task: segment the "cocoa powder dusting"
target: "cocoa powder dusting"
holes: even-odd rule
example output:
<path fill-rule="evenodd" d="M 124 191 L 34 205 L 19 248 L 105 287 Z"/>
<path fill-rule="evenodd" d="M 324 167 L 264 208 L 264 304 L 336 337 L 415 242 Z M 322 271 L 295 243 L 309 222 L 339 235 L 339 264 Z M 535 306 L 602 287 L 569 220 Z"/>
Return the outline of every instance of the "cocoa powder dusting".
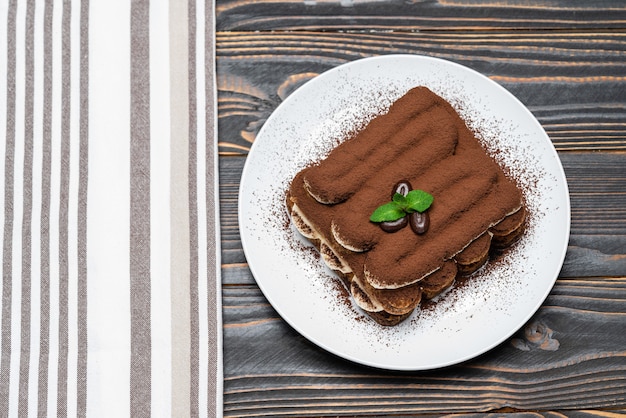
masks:
<path fill-rule="evenodd" d="M 448 102 L 424 87 L 417 87 L 395 102 L 386 114 L 373 119 L 362 131 L 340 145 L 318 164 L 304 169 L 293 181 L 290 190 L 293 199 L 328 241 L 334 241 L 331 231 L 331 225 L 341 234 L 342 243 L 361 250 L 357 252 L 338 249 L 356 274 L 366 271 L 363 278 L 376 288 L 399 288 L 419 280 L 453 257 L 472 241 L 522 204 L 521 190 L 504 173 L 498 164 L 483 148 L 480 142 Z M 434 203 L 429 210 L 430 220 L 429 231 L 422 235 L 414 234 L 408 227 L 390 235 L 368 220 L 375 207 L 388 201 L 390 191 L 398 181 L 409 180 L 414 188 L 424 190 L 434 195 Z"/>
<path fill-rule="evenodd" d="M 510 136 L 509 127 L 471 107 L 464 106 L 468 98 L 455 92 L 456 96 L 445 95 L 467 126 L 463 125 L 480 146 L 480 152 L 499 167 L 498 179 L 502 175 L 510 184 L 514 184 L 528 215 L 524 222 L 525 226 L 524 239 L 503 251 L 491 251 L 488 264 L 469 276 L 459 276 L 452 286 L 433 299 L 425 300 L 405 324 L 413 330 L 441 330 L 437 325 L 441 318 L 465 310 L 468 300 L 490 301 L 489 306 L 497 299 L 501 300 L 519 297 L 520 286 L 525 286 L 520 275 L 524 263 L 526 248 L 538 232 L 536 226 L 544 215 L 542 201 L 545 197 L 539 183 L 544 183 L 545 171 L 522 139 L 500 141 L 503 136 Z M 401 94 L 385 92 L 385 105 L 379 105 L 374 113 L 350 114 L 349 119 L 324 128 L 323 135 L 330 137 L 321 143 L 316 141 L 304 148 L 299 159 L 306 155 L 305 159 L 287 170 L 291 173 L 281 180 L 280 195 L 271 197 L 271 206 L 278 210 L 268 215 L 267 224 L 281 223 L 284 240 L 279 240 L 287 245 L 287 254 L 298 258 L 297 264 L 317 291 L 323 289 L 323 298 L 331 303 L 330 308 L 341 312 L 341 317 L 349 318 L 372 338 L 387 343 L 392 336 L 402 336 L 407 327 L 380 327 L 359 309 L 343 284 L 324 267 L 319 253 L 297 231 L 290 222 L 284 203 L 295 186 L 306 192 L 302 177 L 307 168 L 319 167 L 339 147 L 350 142 L 382 114 L 386 114 L 393 101 L 387 94 L 397 97 Z M 329 228 L 333 222 L 349 227 L 342 230 L 356 241 L 360 234 L 351 237 L 350 232 L 358 231 L 359 221 L 353 216 L 333 218 L 333 209 L 356 204 L 359 194 L 350 192 L 343 202 L 323 206 L 307 192 L 296 198 L 301 206 L 308 206 L 319 211 L 315 228 Z M 445 190 L 448 182 L 463 182 L 472 171 L 461 164 L 451 173 L 443 164 L 431 163 L 417 177 L 432 180 L 432 190 Z M 342 257 L 363 265 L 381 239 L 376 225 L 369 223 L 377 231 L 373 235 L 363 234 L 367 251 L 360 253 L 340 249 Z M 412 158 L 424 158 L 422 153 L 405 153 L 401 156 L 410 162 Z M 451 133 L 439 130 L 438 137 L 446 139 Z M 385 176 L 373 176 L 374 180 L 384 178 L 390 170 L 385 170 Z M 451 157 L 455 156 L 459 141 L 454 138 L 457 143 Z M 478 201 L 488 202 L 484 196 L 479 196 Z M 363 182 L 362 189 L 367 189 L 369 182 Z M 364 193 L 359 199 L 370 200 Z M 415 183 L 414 188 L 427 189 Z M 505 289 L 514 290 L 519 293 L 512 294 Z M 370 209 L 361 211 L 369 216 Z M 476 165 L 471 161 L 467 166 Z M 391 156 L 397 159 L 397 153 Z"/>

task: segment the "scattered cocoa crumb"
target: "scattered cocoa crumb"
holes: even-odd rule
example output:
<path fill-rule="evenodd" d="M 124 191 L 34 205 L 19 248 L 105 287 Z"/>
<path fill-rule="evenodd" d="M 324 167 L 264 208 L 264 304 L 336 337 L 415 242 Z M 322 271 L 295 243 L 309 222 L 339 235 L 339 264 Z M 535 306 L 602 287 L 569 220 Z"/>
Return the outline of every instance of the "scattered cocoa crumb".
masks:
<path fill-rule="evenodd" d="M 523 259 L 523 248 L 538 233 L 537 226 L 543 215 L 542 204 L 545 172 L 541 168 L 541 164 L 533 159 L 533 153 L 524 149 L 525 140 L 521 138 L 517 141 L 507 141 L 507 148 L 500 148 L 500 136 L 510 134 L 502 131 L 500 121 L 490 121 L 479 118 L 480 112 L 472 111 L 472 106 L 464 106 L 464 97 L 451 101 L 486 148 L 513 181 L 521 188 L 528 214 L 525 236 L 510 249 L 503 253 L 493 255 L 488 265 L 468 278 L 460 278 L 445 295 L 423 303 L 407 322 L 410 327 L 419 327 L 453 309 L 456 302 L 492 286 L 500 287 L 517 286 L 521 278 L 507 274 L 509 270 L 519 275 L 520 265 L 527 261 Z M 289 167 L 290 173 L 282 177 L 276 189 L 278 193 L 260 204 L 272 209 L 267 212 L 267 217 L 261 221 L 267 224 L 269 229 L 282 231 L 281 236 L 267 238 L 281 241 L 281 245 L 286 251 L 300 255 L 304 267 L 312 268 L 317 271 L 321 262 L 319 254 L 313 247 L 302 242 L 293 228 L 284 205 L 285 194 L 292 176 L 306 165 L 315 164 L 348 136 L 359 129 L 374 115 L 386 107 L 399 94 L 393 93 L 387 97 L 385 93 L 378 92 L 379 101 L 378 108 L 369 108 L 367 115 L 352 115 L 353 119 L 339 123 L 321 133 L 325 138 L 321 147 L 319 141 L 311 141 L 300 153 L 306 157 L 299 156 L 300 162 Z M 327 292 L 322 296 L 333 310 L 335 306 L 352 317 L 357 327 L 364 327 L 372 338 L 388 347 L 394 335 L 401 335 L 401 331 L 381 327 L 355 307 L 345 286 L 335 277 L 323 274 L 319 277 L 325 284 Z M 490 293 L 484 293 L 477 298 L 489 304 L 491 299 Z M 286 155 L 277 149 L 277 155 Z M 488 287 L 484 283 L 485 279 L 489 281 Z M 496 305 L 495 310 L 501 309 Z"/>

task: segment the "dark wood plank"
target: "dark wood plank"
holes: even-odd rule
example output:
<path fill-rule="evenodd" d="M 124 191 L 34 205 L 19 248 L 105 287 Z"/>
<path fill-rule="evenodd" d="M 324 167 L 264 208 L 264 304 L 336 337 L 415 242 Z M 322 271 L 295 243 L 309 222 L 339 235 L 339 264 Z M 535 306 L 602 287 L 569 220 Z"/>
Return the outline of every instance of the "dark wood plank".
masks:
<path fill-rule="evenodd" d="M 448 403 L 440 403 L 441 396 L 452 399 L 458 412 L 482 411 L 508 407 L 519 409 L 600 408 L 623 404 L 626 372 L 626 324 L 626 236 L 592 234 L 594 230 L 611 230 L 612 218 L 605 218 L 586 235 L 587 229 L 574 227 L 566 262 L 558 282 L 545 304 L 524 330 L 502 346 L 472 362 L 449 370 L 416 374 L 379 373 L 336 358 L 311 344 L 284 323 L 257 289 L 241 251 L 236 223 L 236 196 L 244 157 L 220 157 L 223 231 L 232 231 L 223 237 L 231 254 L 224 256 L 225 387 L 227 415 L 236 416 L 249 414 L 299 416 L 326 414 L 381 413 L 398 412 L 397 405 L 413 413 L 450 412 Z M 593 200 L 600 213 L 609 213 L 626 189 L 626 153 L 608 153 L 561 153 L 573 197 L 573 207 L 585 207 L 584 202 Z M 541 348 L 541 336 L 548 336 L 548 327 L 559 344 L 557 350 Z M 380 392 L 387 393 L 389 398 L 380 398 Z M 578 215 L 573 211 L 574 226 Z"/>
<path fill-rule="evenodd" d="M 227 416 L 265 415 L 304 416 L 355 414 L 466 412 L 486 411 L 507 407 L 519 410 L 537 410 L 607 408 L 626 403 L 626 278 L 560 279 L 541 310 L 515 336 L 483 356 L 461 365 L 441 370 L 417 373 L 393 373 L 355 365 L 325 352 L 300 336 L 280 319 L 255 286 L 226 287 L 224 291 L 225 339 L 225 412 Z"/>
<path fill-rule="evenodd" d="M 606 0 L 580 5 L 563 0 L 540 0 L 532 6 L 521 0 L 481 3 L 481 7 L 468 7 L 469 0 L 438 2 L 365 2 L 352 8 L 341 6 L 349 2 L 294 2 L 266 3 L 219 1 L 220 29 L 280 30 L 276 32 L 219 32 L 217 60 L 219 95 L 220 184 L 224 308 L 225 416 L 334 416 L 418 414 L 430 417 L 452 412 L 464 416 L 483 416 L 486 411 L 512 412 L 529 411 L 542 416 L 608 416 L 626 406 L 626 151 L 626 31 L 603 29 L 624 28 L 624 3 Z M 301 84 L 327 69 L 355 59 L 386 53 L 416 53 L 450 59 L 480 71 L 510 90 L 534 113 L 558 149 L 570 187 L 572 210 L 572 233 L 563 269 L 551 294 L 536 315 L 513 337 L 480 358 L 448 369 L 420 373 L 393 373 L 358 366 L 321 350 L 289 327 L 263 297 L 251 274 L 242 251 L 237 218 L 237 197 L 241 173 L 247 152 L 262 124 L 276 107 Z M 337 33 L 347 25 L 376 32 Z M 281 29 L 321 29 L 325 32 L 285 32 Z M 415 28 L 444 30 L 440 32 L 411 32 Z M 532 29 L 480 32 L 476 29 Z M 391 33 L 378 32 L 382 29 L 402 29 Z M 408 13 L 419 10 L 420 18 Z M 544 31 L 558 26 L 562 31 Z"/>
<path fill-rule="evenodd" d="M 234 0 L 219 0 L 216 6 L 218 30 L 244 30 L 249 31 L 288 30 L 347 31 L 419 31 L 518 29 L 622 29 L 626 24 L 626 6 L 619 0 L 572 1 L 564 0 L 539 0 L 531 2 L 520 0 L 490 1 L 456 0 L 416 0 L 412 1 L 396 0 L 361 1 L 357 0 L 289 0 L 265 2 Z"/>
<path fill-rule="evenodd" d="M 626 32 L 578 33 L 572 32 L 438 33 L 323 33 L 295 32 L 291 33 L 218 33 L 217 56 L 220 146 L 221 154 L 245 154 L 263 123 L 276 107 L 295 89 L 318 74 L 336 66 L 362 57 L 395 53 L 420 54 L 447 59 L 470 67 L 488 76 L 508 89 L 530 109 L 545 129 L 559 151 L 586 150 L 626 150 L 626 54 Z"/>
<path fill-rule="evenodd" d="M 615 236 L 626 235 L 626 153 L 622 152 L 608 153 L 585 153 L 579 152 L 573 153 L 561 152 L 560 156 L 568 182 L 570 194 L 572 217 L 572 235 L 611 235 Z M 622 251 L 626 251 L 626 246 L 621 245 Z M 619 244 L 613 248 L 620 248 Z M 605 249 L 610 250 L 611 246 Z"/>

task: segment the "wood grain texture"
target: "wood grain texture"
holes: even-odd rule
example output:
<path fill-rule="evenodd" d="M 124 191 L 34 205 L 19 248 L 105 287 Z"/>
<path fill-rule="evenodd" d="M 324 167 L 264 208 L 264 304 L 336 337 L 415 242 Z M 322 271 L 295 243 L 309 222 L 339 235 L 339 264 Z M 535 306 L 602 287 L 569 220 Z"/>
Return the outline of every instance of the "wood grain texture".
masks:
<path fill-rule="evenodd" d="M 482 357 L 462 365 L 432 372 L 412 373 L 392 373 L 354 365 L 325 352 L 298 335 L 280 319 L 254 286 L 227 287 L 224 292 L 226 377 L 225 382 L 225 413 L 234 416 L 309 416 L 355 414 L 466 412 L 487 411 L 508 407 L 518 410 L 552 410 L 557 406 L 561 409 L 610 408 L 626 403 L 626 351 L 623 339 L 616 336 L 623 334 L 626 317 L 626 282 L 625 278 L 589 280 L 578 278 L 558 281 L 551 296 L 529 323 L 512 338 Z"/>
<path fill-rule="evenodd" d="M 626 2 L 611 0 L 580 2 L 564 0 L 527 0 L 357 1 L 340 0 L 259 2 L 221 0 L 217 2 L 218 22 L 217 52 L 223 295 L 224 303 L 225 416 L 440 416 L 445 413 L 468 417 L 517 412 L 516 416 L 575 417 L 619 416 L 626 413 Z M 260 128 L 277 106 L 302 84 L 330 68 L 359 58 L 392 53 L 422 54 L 451 60 L 477 70 L 507 88 L 533 112 L 552 140 L 563 164 L 571 195 L 572 227 L 565 262 L 556 285 L 539 311 L 513 337 L 477 359 L 446 369 L 417 373 L 399 373 L 370 369 L 333 356 L 305 339 L 283 321 L 263 296 L 251 274 L 242 249 L 237 216 L 237 197 L 244 160 Z"/>
<path fill-rule="evenodd" d="M 217 51 L 218 63 L 220 151 L 223 155 L 246 153 L 263 123 L 276 107 L 295 89 L 318 74 L 341 64 L 363 57 L 396 53 L 419 54 L 447 59 L 470 67 L 486 75 L 510 91 L 532 111 L 560 151 L 585 150 L 626 150 L 626 33 L 583 33 L 567 32 L 436 34 L 410 33 L 362 34 L 297 32 L 293 33 L 219 33 Z"/>
<path fill-rule="evenodd" d="M 572 152 L 562 154 L 575 207 L 593 204 L 600 214 L 593 221 L 596 227 L 590 227 L 584 218 L 586 210 L 572 211 L 572 237 L 560 279 L 542 308 L 525 327 L 512 338 L 484 356 L 460 366 L 428 373 L 395 373 L 376 371 L 341 360 L 311 344 L 282 321 L 257 288 L 245 261 L 238 233 L 236 210 L 238 184 L 245 157 L 220 157 L 222 215 L 225 343 L 225 410 L 228 416 L 317 416 L 321 415 L 459 412 L 487 411 L 506 407 L 522 410 L 609 408 L 626 403 L 626 234 L 593 234 L 597 230 L 611 230 L 621 225 L 625 217 L 602 217 L 612 210 L 623 210 L 623 192 L 626 184 L 626 153 L 605 154 Z M 595 189 L 588 184 L 592 178 L 603 178 L 605 171 L 612 182 L 598 182 Z"/>
<path fill-rule="evenodd" d="M 568 0 L 538 0 L 530 2 L 523 0 L 500 0 L 484 1 L 462 0 L 301 0 L 277 0 L 261 2 L 247 0 L 218 0 L 216 10 L 218 31 L 244 30 L 248 31 L 289 30 L 342 31 L 419 31 L 519 29 L 542 29 L 546 30 L 565 29 L 623 29 L 626 24 L 626 6 L 619 0 L 572 1 Z"/>

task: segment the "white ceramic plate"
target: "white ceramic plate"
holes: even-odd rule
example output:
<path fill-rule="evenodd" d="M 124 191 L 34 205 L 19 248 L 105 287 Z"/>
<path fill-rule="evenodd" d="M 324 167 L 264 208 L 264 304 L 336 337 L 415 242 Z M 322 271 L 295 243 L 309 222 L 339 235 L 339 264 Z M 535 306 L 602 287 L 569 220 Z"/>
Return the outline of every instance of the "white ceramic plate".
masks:
<path fill-rule="evenodd" d="M 251 148 L 242 175 L 239 199 L 239 216 L 242 244 L 251 270 L 261 290 L 278 313 L 296 330 L 315 344 L 339 356 L 368 366 L 398 370 L 424 370 L 456 364 L 482 354 L 507 339 L 525 324 L 541 305 L 551 290 L 562 266 L 569 238 L 570 205 L 566 179 L 558 156 L 548 136 L 534 117 L 514 96 L 490 79 L 466 67 L 444 60 L 421 56 L 391 55 L 359 60 L 335 68 L 309 81 L 286 99 L 265 123 Z M 316 251 L 291 226 L 284 206 L 285 192 L 293 176 L 306 165 L 323 157 L 351 130 L 383 111 L 407 90 L 422 84 L 451 102 L 472 129 L 476 130 L 487 148 L 498 151 L 498 158 L 524 187 L 529 211 L 529 226 L 523 239 L 496 263 L 491 263 L 463 286 L 452 290 L 427 309 L 417 309 L 411 317 L 395 327 L 381 327 L 351 303 L 337 278 L 323 264 Z"/>

